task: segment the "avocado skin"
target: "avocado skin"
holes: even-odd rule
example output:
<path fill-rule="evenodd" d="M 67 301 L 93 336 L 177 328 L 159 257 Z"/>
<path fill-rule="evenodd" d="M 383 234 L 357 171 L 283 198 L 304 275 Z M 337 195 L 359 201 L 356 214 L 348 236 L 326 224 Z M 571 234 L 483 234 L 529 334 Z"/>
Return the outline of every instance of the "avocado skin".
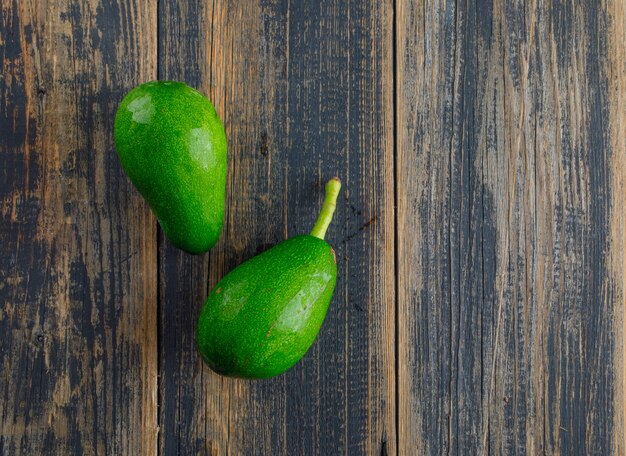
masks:
<path fill-rule="evenodd" d="M 175 246 L 194 254 L 206 252 L 217 242 L 221 232 L 224 214 L 227 158 L 227 143 L 223 126 L 211 102 L 201 93 L 181 82 L 167 81 L 153 81 L 141 85 L 130 91 L 122 101 L 116 114 L 114 132 L 116 149 L 122 165 L 127 175 L 148 203 L 158 220 L 165 234 Z"/>
<path fill-rule="evenodd" d="M 314 341 L 324 320 L 335 287 L 337 271 L 334 251 L 324 240 L 308 235 L 301 235 L 282 242 L 237 267 L 224 277 L 209 294 L 199 317 L 196 338 L 200 353 L 211 369 L 221 375 L 245 378 L 269 378 L 285 372 L 304 356 Z"/>

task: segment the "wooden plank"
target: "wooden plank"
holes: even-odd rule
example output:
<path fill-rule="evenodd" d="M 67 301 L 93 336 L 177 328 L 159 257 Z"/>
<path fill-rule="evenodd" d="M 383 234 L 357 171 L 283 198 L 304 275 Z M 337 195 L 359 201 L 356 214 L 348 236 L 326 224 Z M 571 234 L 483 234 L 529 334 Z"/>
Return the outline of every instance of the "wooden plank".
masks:
<path fill-rule="evenodd" d="M 393 133 L 392 5 L 388 2 L 249 2 L 161 0 L 160 7 L 160 77 L 185 80 L 210 96 L 225 123 L 229 144 L 229 170 L 227 216 L 221 242 L 206 256 L 193 258 L 173 250 L 163 238 L 160 247 L 161 446 L 166 454 L 393 454 L 395 450 Z M 344 182 L 342 197 L 327 239 L 336 248 L 340 278 L 321 336 L 303 361 L 283 376 L 267 381 L 242 381 L 217 377 L 202 364 L 194 345 L 195 319 L 209 288 L 228 271 L 256 253 L 292 235 L 310 231 L 321 203 L 325 179 L 338 175 Z"/>
<path fill-rule="evenodd" d="M 159 447 L 162 455 L 193 454 L 227 454 L 218 451 L 216 444 L 228 430 L 226 421 L 217 421 L 217 417 L 207 416 L 204 410 L 207 397 L 204 388 L 207 383 L 205 371 L 195 349 L 194 335 L 196 319 L 201 305 L 207 295 L 208 255 L 192 256 L 177 249 L 168 242 L 159 228 L 159 398 Z M 161 0 L 159 4 L 158 24 L 159 34 L 158 79 L 182 80 L 208 95 L 209 82 L 208 73 L 210 58 L 210 35 L 206 34 L 205 18 L 212 18 L 204 13 L 202 4 L 196 1 L 174 3 Z M 228 398 L 215 395 L 216 405 L 222 411 L 228 411 Z M 209 439 L 205 439 L 207 427 L 215 430 Z"/>
<path fill-rule="evenodd" d="M 397 1 L 396 6 L 396 41 L 397 183 L 398 315 L 398 454 L 450 454 L 452 362 L 451 319 L 451 258 L 450 246 L 451 202 L 452 110 L 456 88 L 454 61 L 455 49 L 456 13 L 454 9 L 445 10 L 443 2 Z"/>
<path fill-rule="evenodd" d="M 607 13 L 608 30 L 606 39 L 608 63 L 603 69 L 608 81 L 608 96 L 610 134 L 612 179 L 611 186 L 612 209 L 610 222 L 610 244 L 608 250 L 608 262 L 612 276 L 615 296 L 614 323 L 614 342 L 615 390 L 612 446 L 613 454 L 620 455 L 626 454 L 626 275 L 626 193 L 626 6 L 623 2 L 607 0 L 602 6 Z"/>
<path fill-rule="evenodd" d="M 123 173 L 114 152 L 112 132 L 116 106 L 130 86 L 156 76 L 156 9 L 146 3 L 129 0 L 76 2 L 60 0 L 46 2 L 9 0 L 2 2 L 0 25 L 0 240 L 0 454 L 156 454 L 157 428 L 156 393 L 157 356 L 156 343 L 156 224 L 142 200 Z"/>
<path fill-rule="evenodd" d="M 623 113 L 616 105 L 615 91 L 623 93 L 624 63 L 614 53 L 624 53 L 623 32 L 615 36 L 614 29 L 623 26 L 623 7 L 616 2 L 419 2 L 400 0 L 397 4 L 397 141 L 398 199 L 399 454 L 485 453 L 498 454 L 555 454 L 623 454 L 623 324 L 623 223 L 620 212 L 623 159 Z"/>

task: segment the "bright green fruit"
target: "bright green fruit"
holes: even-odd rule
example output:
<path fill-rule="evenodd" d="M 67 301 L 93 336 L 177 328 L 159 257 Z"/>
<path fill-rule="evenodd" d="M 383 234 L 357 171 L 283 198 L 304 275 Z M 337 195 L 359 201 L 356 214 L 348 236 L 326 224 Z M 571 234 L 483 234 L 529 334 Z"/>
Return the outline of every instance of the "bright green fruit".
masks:
<path fill-rule="evenodd" d="M 326 198 L 316 225 L 310 235 L 301 235 L 282 242 L 270 249 L 240 265 L 224 277 L 211 292 L 206 301 L 199 318 L 196 337 L 199 350 L 203 358 L 214 371 L 222 375 L 249 378 L 267 378 L 283 373 L 301 359 L 313 343 L 324 320 L 335 286 L 337 270 L 334 251 L 323 239 L 333 214 L 340 185 L 339 179 L 333 178 L 326 186 Z"/>
<path fill-rule="evenodd" d="M 221 231 L 224 212 L 227 157 L 227 144 L 223 126 L 213 106 L 205 96 L 183 83 L 170 81 L 154 81 L 140 85 L 128 93 L 119 106 L 115 120 L 115 145 L 124 170 L 151 207 L 165 234 L 174 245 L 188 252 L 196 254 L 205 252 L 217 242 Z"/>

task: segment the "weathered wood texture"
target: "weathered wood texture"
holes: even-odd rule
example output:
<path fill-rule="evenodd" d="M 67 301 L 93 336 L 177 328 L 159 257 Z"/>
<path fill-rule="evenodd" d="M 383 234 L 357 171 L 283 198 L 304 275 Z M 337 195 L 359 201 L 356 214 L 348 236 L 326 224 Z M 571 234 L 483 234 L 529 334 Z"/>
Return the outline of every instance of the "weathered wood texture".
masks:
<path fill-rule="evenodd" d="M 613 454 L 620 455 L 626 454 L 626 2 L 604 1 L 603 7 L 607 13 L 608 28 L 606 41 L 608 64 L 606 71 L 608 82 L 608 91 L 609 119 L 607 136 L 611 149 L 611 193 L 610 240 L 608 255 L 609 275 L 614 280 L 615 290 L 615 308 L 611 309 L 614 320 L 614 333 L 606 336 L 614 338 L 614 410 L 613 433 L 611 441 Z"/>
<path fill-rule="evenodd" d="M 113 150 L 113 114 L 121 97 L 133 85 L 156 76 L 156 7 L 133 1 L 1 1 L 0 38 L 0 240 L 0 455 L 120 454 L 155 454 L 157 437 L 156 226 L 152 215 L 123 173 Z"/>
<path fill-rule="evenodd" d="M 399 454 L 624 454 L 623 338 L 624 234 L 623 214 L 624 110 L 616 103 L 624 98 L 624 2 L 536 2 L 427 2 L 398 0 L 396 15 L 397 43 L 397 127 L 399 370 Z"/>
<path fill-rule="evenodd" d="M 161 319 L 161 446 L 166 454 L 380 454 L 382 450 L 395 453 L 395 379 L 394 331 L 393 90 L 392 7 L 389 2 L 216 2 L 162 0 L 160 6 L 160 77 L 182 79 L 208 93 L 224 121 L 229 141 L 229 170 L 227 215 L 221 242 L 206 258 L 191 258 L 172 249 L 163 238 L 160 249 Z M 264 249 L 292 235 L 310 231 L 322 202 L 324 181 L 336 174 L 345 182 L 340 204 L 326 239 L 336 248 L 340 279 L 321 335 L 305 359 L 281 378 L 256 382 L 220 378 L 205 367 L 195 351 L 194 322 L 207 292 L 227 271 Z"/>
<path fill-rule="evenodd" d="M 624 360 L 626 256 L 626 4 L 620 0 L 339 1 L 115 0 L 0 1 L 0 454 L 296 454 L 625 454 L 626 364 Z M 280 378 L 257 382 L 221 378 L 205 368 L 195 350 L 195 320 L 209 289 L 229 270 L 272 244 L 310 229 L 321 204 L 324 181 L 337 174 L 345 185 L 327 240 L 336 248 L 340 279 L 319 340 L 301 363 Z M 210 96 L 225 123 L 229 142 L 228 212 L 220 244 L 205 256 L 190 256 L 174 249 L 157 229 L 157 222 L 125 176 L 113 151 L 112 130 L 116 105 L 131 86 L 155 78 L 184 80 Z"/>

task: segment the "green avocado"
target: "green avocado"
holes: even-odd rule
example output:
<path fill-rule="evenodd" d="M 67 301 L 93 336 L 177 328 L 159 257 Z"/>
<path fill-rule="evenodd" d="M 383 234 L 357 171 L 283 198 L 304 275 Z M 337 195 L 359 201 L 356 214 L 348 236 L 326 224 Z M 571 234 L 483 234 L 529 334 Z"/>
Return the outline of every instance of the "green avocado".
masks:
<path fill-rule="evenodd" d="M 207 251 L 217 242 L 222 228 L 224 212 L 227 159 L 227 144 L 223 125 L 210 101 L 199 92 L 183 83 L 171 81 L 152 81 L 136 87 L 125 96 L 117 111 L 114 128 L 115 146 L 125 172 L 152 209 L 166 235 L 174 245 L 190 253 L 199 254 Z"/>
<path fill-rule="evenodd" d="M 285 372 L 303 357 L 315 340 L 326 315 L 336 282 L 337 270 L 334 250 L 323 239 L 333 214 L 340 185 L 338 178 L 333 178 L 326 186 L 326 197 L 318 220 L 310 235 L 302 235 L 291 238 L 254 257 L 233 270 L 222 279 L 209 294 L 199 317 L 196 335 L 196 340 L 200 353 L 211 369 L 221 375 L 245 378 L 269 378 Z"/>

